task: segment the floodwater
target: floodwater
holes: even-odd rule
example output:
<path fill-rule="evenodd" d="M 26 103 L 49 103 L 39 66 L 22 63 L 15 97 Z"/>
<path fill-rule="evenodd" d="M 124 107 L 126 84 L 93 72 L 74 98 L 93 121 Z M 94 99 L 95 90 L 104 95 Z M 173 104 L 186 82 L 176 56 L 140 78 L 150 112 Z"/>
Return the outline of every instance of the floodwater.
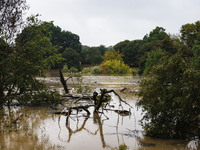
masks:
<path fill-rule="evenodd" d="M 113 89 L 120 95 L 122 99 L 129 103 L 132 107 L 122 103 L 124 110 L 130 110 L 131 114 L 126 116 L 122 116 L 111 110 L 122 109 L 119 105 L 119 99 L 115 94 L 111 93 L 111 101 L 108 107 L 110 110 L 104 111 L 104 113 L 97 114 L 93 114 L 93 107 L 88 108 L 91 114 L 89 115 L 84 111 L 79 111 L 78 113 L 74 110 L 68 120 L 66 121 L 67 116 L 63 115 L 53 114 L 51 109 L 45 108 L 24 108 L 14 107 L 10 110 L 6 109 L 1 113 L 0 120 L 0 149 L 5 150 L 30 150 L 28 149 L 39 150 L 77 150 L 81 149 L 86 150 L 116 150 L 118 149 L 123 150 L 127 149 L 134 150 L 182 150 L 195 148 L 195 141 L 187 142 L 188 141 L 170 140 L 166 140 L 156 139 L 144 136 L 144 131 L 138 121 L 142 118 L 141 109 L 135 106 L 138 97 L 133 94 L 138 89 L 137 85 L 140 77 L 124 76 L 84 76 L 80 79 L 74 79 L 73 81 L 69 81 L 69 86 L 72 92 L 74 92 L 81 79 L 82 87 L 89 87 L 91 93 L 95 91 L 99 92 L 101 87 L 109 90 Z M 58 77 L 48 77 L 47 79 L 37 78 L 46 82 L 52 89 L 55 88 L 62 93 L 62 88 Z M 120 92 L 123 88 L 124 92 Z"/>

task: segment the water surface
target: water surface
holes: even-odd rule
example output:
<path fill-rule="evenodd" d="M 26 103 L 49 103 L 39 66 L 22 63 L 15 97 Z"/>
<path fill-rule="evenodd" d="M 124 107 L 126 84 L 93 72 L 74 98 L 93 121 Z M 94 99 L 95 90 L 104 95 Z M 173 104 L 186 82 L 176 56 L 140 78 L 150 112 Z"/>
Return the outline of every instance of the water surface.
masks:
<path fill-rule="evenodd" d="M 100 88 L 113 89 L 127 102 L 134 108 L 130 109 L 132 115 L 122 116 L 113 111 L 104 111 L 104 114 L 93 114 L 93 107 L 89 108 L 90 115 L 83 111 L 78 112 L 74 110 L 68 122 L 66 120 L 67 116 L 53 114 L 51 109 L 45 108 L 22 108 L 16 107 L 11 109 L 10 111 L 6 109 L 1 115 L 0 138 L 0 149 L 7 150 L 16 149 L 14 150 L 41 149 L 65 149 L 70 150 L 85 149 L 89 150 L 116 149 L 125 148 L 133 150 L 143 149 L 146 150 L 176 150 L 189 149 L 186 141 L 172 140 L 164 140 L 156 139 L 144 136 L 144 132 L 139 122 L 142 117 L 141 113 L 142 113 L 141 109 L 135 106 L 138 97 L 133 94 L 138 88 L 137 83 L 140 77 L 124 76 L 84 76 L 81 80 L 83 82 L 83 86 L 90 86 L 91 92 L 95 91 L 99 92 Z M 55 88 L 62 93 L 62 86 L 59 81 L 59 77 L 49 77 L 46 79 L 38 78 L 44 81 L 52 88 Z M 119 100 L 117 96 L 112 93 L 111 96 L 112 98 L 109 109 L 122 109 L 119 105 Z M 72 81 L 69 81 L 69 85 L 72 90 L 81 82 L 77 78 Z M 123 105 L 123 109 L 128 110 L 131 108 L 127 105 Z M 119 91 L 126 88 L 123 93 Z"/>

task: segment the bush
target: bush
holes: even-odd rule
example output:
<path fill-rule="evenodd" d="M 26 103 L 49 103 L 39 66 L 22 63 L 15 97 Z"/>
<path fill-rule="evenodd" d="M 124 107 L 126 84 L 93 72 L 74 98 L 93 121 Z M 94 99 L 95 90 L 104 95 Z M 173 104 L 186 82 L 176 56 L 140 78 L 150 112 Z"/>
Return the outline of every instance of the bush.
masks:
<path fill-rule="evenodd" d="M 82 71 L 83 74 L 90 74 L 91 72 L 91 67 L 84 67 Z"/>
<path fill-rule="evenodd" d="M 66 63 L 63 67 L 63 70 L 61 70 L 65 73 L 67 73 L 69 70 L 67 65 Z"/>
<path fill-rule="evenodd" d="M 139 94 L 141 97 L 137 104 L 142 107 L 144 112 L 146 112 L 141 122 L 148 136 L 151 136 L 163 138 L 188 138 L 196 136 L 200 136 L 200 127 L 199 129 L 200 120 L 200 67 L 195 67 L 194 63 L 191 59 L 183 57 L 179 54 L 176 54 L 172 56 L 164 56 L 159 63 L 153 67 L 151 71 L 151 75 L 149 75 L 141 81 L 140 86 L 140 90 Z"/>
<path fill-rule="evenodd" d="M 78 69 L 74 67 L 71 67 L 69 71 L 73 73 L 77 73 L 78 71 Z"/>
<path fill-rule="evenodd" d="M 128 65 L 124 64 L 125 63 L 121 60 L 114 59 L 112 60 L 108 60 L 103 63 L 101 69 L 102 69 L 101 71 L 106 73 L 107 74 L 127 74 L 131 73 L 131 69 Z"/>
<path fill-rule="evenodd" d="M 99 66 L 95 66 L 91 68 L 91 73 L 94 74 L 101 74 L 101 70 L 100 70 Z"/>
<path fill-rule="evenodd" d="M 87 67 L 83 68 L 82 73 L 85 74 L 95 74 L 93 75 L 101 74 L 102 73 L 99 66 L 94 66 L 90 67 Z"/>

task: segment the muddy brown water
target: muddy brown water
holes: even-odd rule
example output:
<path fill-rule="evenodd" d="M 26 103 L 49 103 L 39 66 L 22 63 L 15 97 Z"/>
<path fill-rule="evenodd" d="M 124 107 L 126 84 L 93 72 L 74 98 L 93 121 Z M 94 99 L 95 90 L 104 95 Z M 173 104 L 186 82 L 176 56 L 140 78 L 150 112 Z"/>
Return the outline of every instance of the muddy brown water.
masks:
<path fill-rule="evenodd" d="M 81 79 L 85 86 L 89 86 L 91 89 L 91 94 L 94 90 L 99 91 L 100 88 L 113 89 L 118 92 L 119 95 L 133 107 L 130 110 L 132 115 L 122 116 L 113 111 L 104 111 L 104 114 L 97 115 L 93 114 L 93 110 L 92 106 L 89 110 L 92 114 L 88 115 L 83 111 L 79 112 L 73 111 L 68 123 L 66 125 L 66 116 L 53 114 L 51 109 L 45 108 L 25 108 L 13 107 L 10 111 L 6 109 L 1 113 L 0 132 L 0 149 L 5 150 L 27 150 L 31 149 L 44 150 L 50 149 L 61 150 L 65 149 L 70 150 L 96 150 L 109 149 L 114 150 L 119 149 L 142 150 L 180 150 L 196 148 L 195 145 L 195 141 L 190 142 L 177 140 L 166 140 L 156 139 L 144 136 L 144 132 L 139 122 L 142 117 L 142 113 L 141 109 L 135 106 L 138 97 L 132 94 L 137 88 L 139 77 L 125 76 L 85 76 Z M 51 88 L 55 88 L 62 93 L 62 86 L 60 85 L 58 77 L 49 77 L 45 79 L 39 78 L 39 80 L 45 81 Z M 110 103 L 111 109 L 118 109 L 119 103 L 118 97 L 113 94 L 111 94 L 112 99 Z M 69 81 L 72 91 L 76 88 L 74 86 L 79 84 L 79 80 L 75 79 L 73 81 Z M 123 105 L 124 109 L 129 110 L 130 106 Z M 124 88 L 127 89 L 123 92 L 119 91 Z M 72 85 L 72 83 L 76 84 Z"/>

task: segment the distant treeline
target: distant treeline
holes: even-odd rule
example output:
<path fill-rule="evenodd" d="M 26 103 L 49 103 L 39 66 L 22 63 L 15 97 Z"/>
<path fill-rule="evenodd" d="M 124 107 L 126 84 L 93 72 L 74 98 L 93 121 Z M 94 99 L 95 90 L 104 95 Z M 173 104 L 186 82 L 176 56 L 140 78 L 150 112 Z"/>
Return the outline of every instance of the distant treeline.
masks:
<path fill-rule="evenodd" d="M 60 27 L 56 26 L 51 22 L 43 22 L 43 24 L 49 24 L 46 30 L 52 34 L 49 35 L 52 45 L 59 47 L 59 52 L 64 59 L 60 65 L 62 66 L 67 65 L 69 69 L 73 67 L 77 68 L 80 72 L 81 68 L 81 65 L 97 65 L 101 64 L 103 60 L 102 56 L 104 55 L 106 51 L 112 51 L 116 50 L 123 54 L 122 56 L 125 63 L 131 67 L 139 67 L 139 74 L 142 74 L 145 68 L 145 65 L 148 54 L 152 51 L 160 48 L 163 51 L 174 53 L 178 51 L 185 51 L 190 52 L 186 49 L 190 49 L 194 45 L 195 39 L 199 38 L 198 32 L 197 34 L 196 28 L 198 28 L 198 21 L 194 24 L 187 24 L 182 26 L 180 30 L 180 34 L 174 35 L 166 33 L 164 27 L 157 27 L 148 34 L 144 35 L 143 39 L 135 40 L 131 41 L 127 40 L 122 41 L 113 46 L 107 47 L 102 45 L 95 47 L 91 47 L 81 44 L 78 35 L 61 29 Z M 29 35 L 26 33 L 27 29 L 25 28 L 21 34 L 22 37 L 24 34 Z M 27 27 L 30 28 L 32 27 Z"/>

